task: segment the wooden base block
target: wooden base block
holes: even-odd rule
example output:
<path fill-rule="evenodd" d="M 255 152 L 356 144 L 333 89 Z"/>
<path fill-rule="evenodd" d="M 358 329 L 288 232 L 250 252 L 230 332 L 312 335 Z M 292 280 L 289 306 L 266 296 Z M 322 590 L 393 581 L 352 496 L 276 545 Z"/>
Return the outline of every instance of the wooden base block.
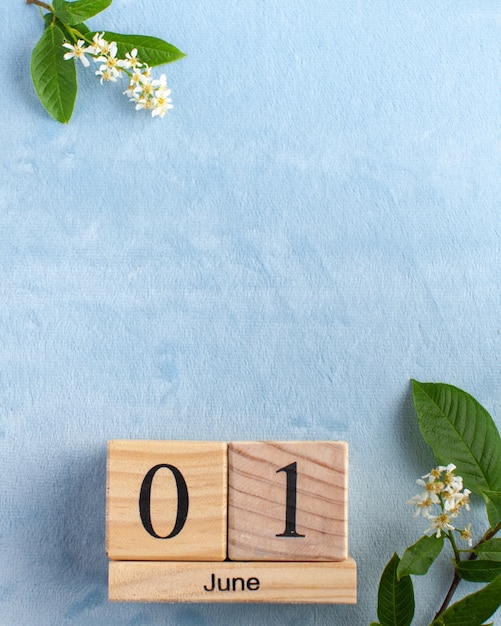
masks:
<path fill-rule="evenodd" d="M 352 558 L 337 562 L 207 562 L 111 561 L 109 565 L 109 600 L 116 602 L 176 602 L 251 603 L 301 603 L 356 604 L 356 563 Z"/>

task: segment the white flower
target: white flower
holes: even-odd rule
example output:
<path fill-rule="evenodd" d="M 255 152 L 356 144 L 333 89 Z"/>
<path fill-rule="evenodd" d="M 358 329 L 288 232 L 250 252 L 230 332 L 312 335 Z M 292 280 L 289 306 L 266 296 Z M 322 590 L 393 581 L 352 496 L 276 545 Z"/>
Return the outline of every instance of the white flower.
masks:
<path fill-rule="evenodd" d="M 105 68 L 105 69 L 101 70 L 101 68 L 94 73 L 102 78 L 100 78 L 100 83 L 103 84 L 103 82 L 116 82 L 117 80 L 117 75 Z"/>
<path fill-rule="evenodd" d="M 413 516 L 418 516 L 421 512 L 424 517 L 429 517 L 431 508 L 435 505 L 440 504 L 440 500 L 435 493 L 429 493 L 425 491 L 422 493 L 415 496 L 406 503 L 411 506 L 416 506 L 416 510 Z"/>
<path fill-rule="evenodd" d="M 131 100 L 135 99 L 135 90 L 134 92 L 135 85 L 131 83 L 128 88 L 128 89 L 123 92 L 123 94 L 127 96 L 129 99 L 129 101 L 133 101 Z"/>
<path fill-rule="evenodd" d="M 136 101 L 140 98 L 143 91 L 142 86 L 146 84 L 151 82 L 151 79 L 142 72 L 144 71 L 139 68 L 140 63 L 139 65 L 135 67 L 131 66 L 131 73 L 129 73 L 129 84 L 128 89 L 123 93 L 128 96 L 131 101 Z"/>
<path fill-rule="evenodd" d="M 159 79 L 151 81 L 155 91 L 153 98 L 154 108 L 152 112 L 152 117 L 158 116 L 162 118 L 164 117 L 168 110 L 173 109 L 172 101 L 170 97 L 171 90 L 167 86 L 166 78 L 165 74 L 162 74 Z"/>
<path fill-rule="evenodd" d="M 137 57 L 138 52 L 136 48 L 134 48 L 130 53 L 126 53 L 126 58 L 129 63 L 129 67 L 134 68 L 138 68 L 142 67 L 143 64 L 141 63 Z"/>
<path fill-rule="evenodd" d="M 159 78 L 159 79 L 152 80 L 152 85 L 156 88 L 167 88 L 166 78 L 166 74 L 162 74 Z"/>
<path fill-rule="evenodd" d="M 460 530 L 460 535 L 461 539 L 467 542 L 470 547 L 471 547 L 473 542 L 472 541 L 471 524 L 468 524 L 461 532 Z"/>
<path fill-rule="evenodd" d="M 447 466 L 445 475 L 443 479 L 447 489 L 450 491 L 457 492 L 463 490 L 463 480 L 461 476 L 454 475 L 454 470 L 456 469 L 456 465 L 451 464 Z"/>
<path fill-rule="evenodd" d="M 428 473 L 422 476 L 421 478 L 424 479 L 428 479 L 427 483 L 428 482 L 433 482 L 440 479 L 442 474 L 447 468 L 444 466 L 439 466 L 435 468 L 434 468 Z"/>
<path fill-rule="evenodd" d="M 90 61 L 86 58 L 85 53 L 89 51 L 87 47 L 84 47 L 85 43 L 84 41 L 79 39 L 75 45 L 71 44 L 68 42 L 63 43 L 63 47 L 71 50 L 63 55 L 64 60 L 69 60 L 74 58 L 79 59 L 86 68 L 90 65 Z"/>
<path fill-rule="evenodd" d="M 150 104 L 155 92 L 152 82 L 149 77 L 141 72 L 141 73 L 138 77 L 135 73 L 133 76 L 138 80 L 131 81 L 129 87 L 128 92 L 131 93 L 131 100 L 137 103 L 136 109 L 147 108 L 153 108 Z"/>
<path fill-rule="evenodd" d="M 471 544 L 471 525 L 467 525 L 462 531 L 453 525 L 453 520 L 459 516 L 462 508 L 470 510 L 469 497 L 471 492 L 463 486 L 463 478 L 454 474 L 456 467 L 453 463 L 448 465 L 436 467 L 415 482 L 424 489 L 422 493 L 414 497 L 406 503 L 416 507 L 415 517 L 421 513 L 429 520 L 429 526 L 425 531 L 425 535 L 435 535 L 438 539 L 444 531 L 447 535 L 451 531 L 457 531 L 463 539 Z"/>
<path fill-rule="evenodd" d="M 452 491 L 457 492 L 462 491 L 464 486 L 463 484 L 463 480 L 461 476 L 452 476 L 446 475 L 445 480 L 446 488 Z"/>
<path fill-rule="evenodd" d="M 435 534 L 436 537 L 439 538 L 444 530 L 455 530 L 455 527 L 451 523 L 451 518 L 447 513 L 443 512 L 435 516 L 429 515 L 430 524 L 429 528 L 425 532 L 425 534 L 430 535 Z"/>
<path fill-rule="evenodd" d="M 444 483 L 431 477 L 426 483 L 423 479 L 418 479 L 415 483 L 422 487 L 423 489 L 429 493 L 437 494 L 441 493 L 444 488 Z"/>
<path fill-rule="evenodd" d="M 88 52 L 98 57 L 103 55 L 106 56 L 113 53 L 116 55 L 117 50 L 117 46 L 116 42 L 109 42 L 103 38 L 104 36 L 104 32 L 100 33 L 95 33 L 93 40 L 93 45 L 89 46 Z M 93 59 L 97 62 L 98 58 Z"/>
<path fill-rule="evenodd" d="M 130 75 L 130 82 L 131 86 L 137 87 L 139 85 L 143 83 L 148 82 L 149 78 L 148 80 L 141 71 L 140 69 L 136 68 L 132 68 L 132 72 Z"/>
<path fill-rule="evenodd" d="M 153 100 L 150 98 L 144 96 L 144 95 L 136 93 L 136 94 L 133 100 L 136 102 L 135 110 L 139 110 L 143 109 L 150 110 L 154 107 Z"/>
<path fill-rule="evenodd" d="M 470 501 L 469 496 L 471 492 L 467 489 L 465 489 L 461 492 L 444 492 L 444 510 L 448 512 L 452 517 L 456 517 L 460 513 L 460 509 L 463 507 L 470 511 Z"/>
<path fill-rule="evenodd" d="M 158 116 L 162 118 L 164 117 L 168 110 L 173 109 L 172 101 L 170 97 L 168 97 L 171 92 L 169 88 L 160 94 L 157 94 L 153 100 L 154 104 L 154 108 L 152 112 L 152 117 Z"/>
<path fill-rule="evenodd" d="M 470 490 L 465 488 L 464 490 L 463 488 L 462 498 L 460 502 L 460 505 L 465 507 L 467 511 L 470 511 L 470 500 L 469 495 L 470 497 L 471 492 Z"/>
<path fill-rule="evenodd" d="M 85 42 L 81 39 L 74 45 L 67 43 L 63 45 L 71 51 L 64 55 L 64 59 L 80 58 L 82 63 L 87 67 L 91 64 L 85 56 L 85 52 L 93 55 L 95 62 L 100 64 L 95 74 L 100 77 L 100 83 L 117 81 L 125 71 L 129 78 L 129 86 L 124 92 L 135 105 L 136 110 L 151 110 L 153 117 L 163 117 L 173 107 L 170 95 L 171 91 L 167 86 L 166 77 L 164 73 L 157 79 L 152 79 L 150 67 L 138 59 L 138 52 L 136 48 L 126 53 L 126 59 L 117 58 L 118 48 L 116 42 L 109 42 L 104 39 L 104 32 L 94 34 L 92 44 L 84 48 Z"/>
<path fill-rule="evenodd" d="M 129 61 L 116 58 L 117 50 L 116 46 L 110 50 L 109 54 L 98 57 L 95 61 L 101 63 L 99 70 L 103 73 L 106 69 L 117 78 L 121 76 L 122 69 L 128 69 L 130 65 Z"/>
<path fill-rule="evenodd" d="M 143 81 L 148 82 L 151 80 L 151 76 L 152 76 L 151 72 L 151 68 L 145 63 L 144 63 L 141 69 L 141 73 L 143 78 Z"/>
<path fill-rule="evenodd" d="M 155 90 L 153 85 L 152 82 L 147 80 L 142 84 L 137 87 L 137 90 L 141 92 L 143 96 L 149 98 L 153 97 Z"/>
<path fill-rule="evenodd" d="M 151 80 L 148 65 L 140 71 L 136 70 L 131 76 L 130 80 L 129 87 L 124 93 L 129 96 L 130 101 L 135 102 L 135 109 L 139 110 L 143 109 L 152 111 L 152 117 L 164 117 L 167 112 L 173 108 L 171 97 L 169 97 L 171 92 L 167 85 L 166 77 L 164 73 L 157 79 Z"/>

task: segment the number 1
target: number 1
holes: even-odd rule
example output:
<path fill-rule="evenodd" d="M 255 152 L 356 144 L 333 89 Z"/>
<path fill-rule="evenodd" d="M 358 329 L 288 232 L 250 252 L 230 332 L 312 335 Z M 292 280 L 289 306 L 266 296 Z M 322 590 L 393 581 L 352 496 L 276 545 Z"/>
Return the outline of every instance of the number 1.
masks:
<path fill-rule="evenodd" d="M 305 535 L 299 534 L 296 530 L 296 511 L 297 489 L 297 463 L 294 462 L 280 469 L 275 473 L 283 472 L 286 473 L 286 514 L 285 529 L 283 533 L 275 535 L 277 537 L 305 537 Z"/>

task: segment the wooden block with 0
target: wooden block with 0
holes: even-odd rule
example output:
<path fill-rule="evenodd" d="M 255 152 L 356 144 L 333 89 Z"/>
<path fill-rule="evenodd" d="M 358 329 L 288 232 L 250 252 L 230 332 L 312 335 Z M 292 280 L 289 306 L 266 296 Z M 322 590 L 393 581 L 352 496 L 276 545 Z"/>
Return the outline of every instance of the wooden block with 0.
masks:
<path fill-rule="evenodd" d="M 226 559 L 227 527 L 227 444 L 222 442 L 114 440 L 108 443 L 106 545 L 108 557 L 115 560 L 149 560 L 220 561 Z"/>
<path fill-rule="evenodd" d="M 346 442 L 321 441 L 301 441 L 297 442 L 234 442 L 229 445 L 228 555 L 231 560 L 280 561 L 341 561 L 348 558 L 347 524 L 347 446 Z"/>

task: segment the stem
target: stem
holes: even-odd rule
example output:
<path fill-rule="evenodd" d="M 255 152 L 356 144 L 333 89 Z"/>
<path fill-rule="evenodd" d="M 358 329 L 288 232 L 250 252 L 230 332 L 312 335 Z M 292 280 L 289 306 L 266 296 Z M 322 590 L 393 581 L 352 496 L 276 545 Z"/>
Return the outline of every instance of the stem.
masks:
<path fill-rule="evenodd" d="M 443 613 L 448 606 L 461 580 L 460 576 L 455 572 L 450 587 L 446 595 L 442 604 L 437 612 L 434 617 L 434 621 Z M 477 557 L 472 553 L 467 560 L 471 560 Z"/>
<path fill-rule="evenodd" d="M 501 520 L 494 529 L 487 531 L 480 541 L 477 543 L 473 549 L 475 549 L 480 545 L 486 541 L 494 537 L 501 529 Z"/>
<path fill-rule="evenodd" d="M 449 604 L 461 580 L 461 578 L 457 572 L 457 570 L 455 570 L 451 584 L 442 604 L 435 615 L 434 620 L 435 620 L 445 611 Z M 473 550 L 477 549 L 482 544 L 495 536 L 501 529 L 501 522 L 499 522 L 495 528 L 487 531 L 482 538 L 472 549 L 472 551 L 466 560 L 468 561 L 475 560 L 477 557 Z"/>
<path fill-rule="evenodd" d="M 76 43 L 78 39 L 82 39 L 83 37 L 78 31 L 71 26 L 67 24 L 63 23 L 63 25 L 66 31 L 70 36 L 73 40 Z M 88 44 L 88 40 L 84 38 L 87 42 Z"/>
<path fill-rule="evenodd" d="M 449 540 L 451 544 L 455 557 L 456 562 L 460 560 L 460 556 L 452 531 L 448 531 L 447 537 Z"/>
<path fill-rule="evenodd" d="M 63 24 L 68 32 L 74 40 L 81 39 L 88 43 L 92 45 L 93 44 L 93 40 L 87 35 L 82 33 L 72 26 L 67 24 Z"/>
<path fill-rule="evenodd" d="M 43 8 L 52 13 L 54 13 L 54 10 L 52 6 L 46 3 L 41 0 L 25 0 L 26 4 L 34 4 Z"/>

